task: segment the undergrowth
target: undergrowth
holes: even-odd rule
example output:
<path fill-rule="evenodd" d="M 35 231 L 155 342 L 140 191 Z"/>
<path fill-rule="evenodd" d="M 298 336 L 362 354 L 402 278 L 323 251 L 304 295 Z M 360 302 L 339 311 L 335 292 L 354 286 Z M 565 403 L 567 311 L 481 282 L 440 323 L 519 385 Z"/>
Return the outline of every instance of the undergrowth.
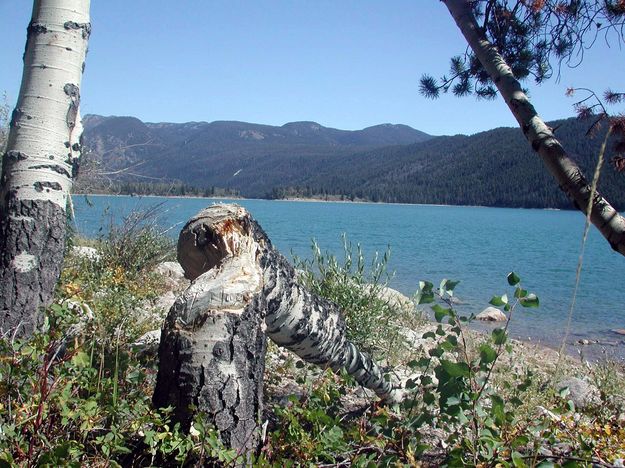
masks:
<path fill-rule="evenodd" d="M 425 320 L 416 310 L 411 300 L 388 288 L 388 283 L 391 278 L 387 270 L 390 253 L 389 248 L 381 257 L 376 253 L 368 263 L 359 244 L 354 247 L 343 235 L 343 258 L 340 259 L 329 253 L 323 253 L 316 242 L 312 242 L 312 255 L 310 259 L 295 258 L 294 263 L 299 272 L 299 280 L 312 292 L 334 302 L 340 306 L 347 326 L 347 336 L 356 346 L 374 357 L 394 364 L 411 351 L 406 345 L 403 330 L 417 326 Z"/>
<path fill-rule="evenodd" d="M 0 341 L 0 466 L 174 466 L 186 463 L 227 462 L 235 458 L 235 454 L 223 447 L 216 433 L 206 424 L 202 414 L 197 416 L 191 432 L 186 433 L 168 419 L 172 408 L 154 409 L 151 402 L 156 366 L 154 360 L 142 360 L 134 351 L 133 341 L 146 330 L 159 328 L 163 311 L 150 312 L 150 301 L 164 291 L 163 279 L 154 272 L 155 265 L 172 256 L 172 243 L 153 223 L 153 211 L 132 214 L 106 234 L 87 243 L 96 250 L 75 249 L 82 240 L 74 238 L 69 242 L 65 265 L 56 292 L 56 303 L 47 310 L 43 327 L 27 341 L 6 334 Z"/>
<path fill-rule="evenodd" d="M 383 406 L 358 388 L 349 376 L 311 368 L 295 358 L 273 367 L 267 378 L 275 388 L 291 380 L 297 389 L 281 399 L 269 394 L 268 425 L 263 445 L 254 459 L 254 466 L 460 466 L 543 467 L 610 466 L 625 457 L 625 396 L 623 366 L 615 361 L 575 368 L 575 372 L 597 388 L 597 401 L 583 408 L 575 408 L 568 388 L 559 388 L 552 371 L 524 361 L 506 332 L 511 319 L 524 308 L 538 306 L 538 298 L 523 288 L 517 274 L 508 275 L 509 293 L 493 297 L 491 304 L 504 310 L 508 321 L 485 336 L 470 330 L 474 315 L 462 316 L 454 307 L 453 295 L 457 282 L 443 280 L 438 288 L 422 281 L 412 303 L 387 294 L 386 256 L 368 265 L 359 246 L 354 250 L 347 241 L 344 260 L 323 254 L 316 244 L 312 260 L 298 262 L 303 281 L 315 292 L 333 300 L 344 309 L 351 340 L 392 365 L 394 373 L 405 383 L 406 399 L 394 407 Z M 171 408 L 156 410 L 150 405 L 157 364 L 136 354 L 133 342 L 145 330 L 159 327 L 158 317 L 145 312 L 145 304 L 165 290 L 161 279 L 154 272 L 154 266 L 171 255 L 171 245 L 154 226 L 137 217 L 90 244 L 98 251 L 77 256 L 70 248 L 57 293 L 57 303 L 47 311 L 44 326 L 28 342 L 4 335 L 0 342 L 0 466 L 179 466 L 196 464 L 235 466 L 238 454 L 225 448 L 202 414 L 198 414 L 189 432 L 170 422 Z M 430 304 L 437 323 L 425 323 L 417 306 Z M 419 344 L 409 342 L 405 329 L 419 330 Z"/>
<path fill-rule="evenodd" d="M 507 277 L 512 292 L 491 298 L 491 305 L 501 307 L 507 316 L 507 322 L 489 335 L 480 335 L 468 329 L 474 315 L 462 316 L 454 309 L 452 297 L 456 282 L 444 280 L 438 289 L 428 282 L 421 282 L 416 301 L 421 304 L 431 303 L 438 325 L 430 326 L 423 336 L 427 343 L 420 358 L 403 363 L 410 369 L 406 382 L 407 396 L 401 405 L 391 408 L 374 403 L 363 403 L 359 410 L 348 410 L 337 402 L 349 400 L 351 380 L 327 373 L 320 377 L 314 374 L 302 387 L 307 390 L 299 397 L 292 396 L 285 406 L 281 401 L 274 410 L 277 420 L 260 461 L 267 464 L 269 459 L 276 466 L 293 466 L 301 464 L 312 466 L 448 466 L 555 467 L 609 466 L 625 456 L 625 406 L 617 395 L 622 393 L 623 368 L 615 363 L 605 363 L 586 368 L 586 378 L 595 382 L 600 390 L 598 402 L 585 408 L 575 408 L 567 388 L 560 388 L 545 369 L 517 362 L 516 345 L 508 337 L 508 326 L 517 308 L 538 307 L 538 298 L 521 287 L 519 276 L 512 273 Z"/>

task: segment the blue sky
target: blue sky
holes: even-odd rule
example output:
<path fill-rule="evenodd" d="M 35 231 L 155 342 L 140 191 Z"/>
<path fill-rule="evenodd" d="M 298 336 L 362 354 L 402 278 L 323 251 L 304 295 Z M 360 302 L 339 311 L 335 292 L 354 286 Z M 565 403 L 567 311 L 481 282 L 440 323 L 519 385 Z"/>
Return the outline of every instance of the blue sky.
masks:
<path fill-rule="evenodd" d="M 237 120 L 276 125 L 299 120 L 312 120 L 329 127 L 357 129 L 381 123 L 402 123 L 432 134 L 470 133 L 516 124 L 502 100 L 486 102 L 446 96 L 431 102 L 418 94 L 418 79 L 425 72 L 438 75 L 447 71 L 449 58 L 465 50 L 465 43 L 443 4 L 436 0 L 396 0 L 387 2 L 363 0 L 270 1 L 208 0 L 92 0 L 91 12 L 93 28 L 82 89 L 82 112 L 106 115 L 132 115 L 151 122 Z M 545 120 L 572 116 L 572 100 L 563 94 L 568 86 L 589 87 L 601 92 L 607 87 L 618 88 L 625 73 L 625 62 L 617 45 L 609 48 L 600 40 L 578 69 L 564 69 L 562 80 L 538 87 L 528 83 L 536 108 Z M 12 105 L 19 90 L 26 28 L 31 15 L 31 2 L 24 0 L 0 0 L 0 26 L 4 40 L 0 52 L 0 93 L 5 90 Z"/>

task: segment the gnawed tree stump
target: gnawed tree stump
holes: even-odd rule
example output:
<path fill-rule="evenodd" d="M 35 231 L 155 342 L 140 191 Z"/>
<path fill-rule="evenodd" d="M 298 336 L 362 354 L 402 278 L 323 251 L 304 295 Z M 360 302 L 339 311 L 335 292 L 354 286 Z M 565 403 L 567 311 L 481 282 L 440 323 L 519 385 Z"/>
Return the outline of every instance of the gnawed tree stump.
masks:
<path fill-rule="evenodd" d="M 402 392 L 397 385 L 386 380 L 380 369 L 367 355 L 362 353 L 346 338 L 344 321 L 337 305 L 310 292 L 296 282 L 295 270 L 273 246 L 263 230 L 244 208 L 236 205 L 214 205 L 201 211 L 186 224 L 180 235 L 178 245 L 178 259 L 192 283 L 171 309 L 163 328 L 159 352 L 160 363 L 154 402 L 159 407 L 171 405 L 176 407 L 174 417 L 188 427 L 192 417 L 191 405 L 212 415 L 225 443 L 235 449 L 248 452 L 257 447 L 262 405 L 262 375 L 264 370 L 265 334 L 279 345 L 293 351 L 305 361 L 338 370 L 343 368 L 363 386 L 372 390 L 382 399 L 390 403 L 400 401 Z"/>

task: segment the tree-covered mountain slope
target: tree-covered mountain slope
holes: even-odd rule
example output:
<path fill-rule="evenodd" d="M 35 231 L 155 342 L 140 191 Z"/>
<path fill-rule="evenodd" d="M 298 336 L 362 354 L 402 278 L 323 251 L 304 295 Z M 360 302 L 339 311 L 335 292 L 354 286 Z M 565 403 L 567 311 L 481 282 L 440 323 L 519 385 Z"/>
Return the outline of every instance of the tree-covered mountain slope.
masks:
<path fill-rule="evenodd" d="M 217 186 L 248 197 L 323 196 L 331 195 L 345 198 L 390 202 L 449 204 L 545 208 L 567 208 L 571 205 L 525 141 L 518 128 L 499 128 L 469 136 L 463 135 L 433 137 L 407 126 L 383 124 L 356 131 L 345 131 L 325 127 L 313 122 L 292 122 L 279 127 L 241 122 L 144 123 L 134 117 L 105 117 L 90 115 L 85 118 L 85 143 L 90 150 L 90 159 L 98 163 L 101 171 L 108 173 L 129 190 L 141 183 L 141 193 L 145 193 L 146 185 L 176 182 L 203 189 Z M 551 123 L 557 135 L 590 179 L 604 133 L 600 130 L 593 138 L 585 135 L 592 122 L 567 119 Z M 619 209 L 625 208 L 625 179 L 606 164 L 602 172 L 599 189 Z"/>
<path fill-rule="evenodd" d="M 530 148 L 518 128 L 499 128 L 469 136 L 461 135 L 437 137 L 419 144 L 381 148 L 330 161 L 315 175 L 305 179 L 299 187 L 274 189 L 274 194 L 288 193 L 315 194 L 342 194 L 350 198 L 389 202 L 473 205 L 536 208 L 571 208 L 570 203 L 543 165 L 542 161 Z M 595 168 L 600 146 L 605 134 L 605 129 L 590 137 L 586 133 L 592 122 L 567 119 L 550 123 L 559 138 L 590 180 Z M 615 172 L 609 163 L 609 152 L 599 180 L 599 190 L 621 211 L 625 207 L 625 177 Z"/>

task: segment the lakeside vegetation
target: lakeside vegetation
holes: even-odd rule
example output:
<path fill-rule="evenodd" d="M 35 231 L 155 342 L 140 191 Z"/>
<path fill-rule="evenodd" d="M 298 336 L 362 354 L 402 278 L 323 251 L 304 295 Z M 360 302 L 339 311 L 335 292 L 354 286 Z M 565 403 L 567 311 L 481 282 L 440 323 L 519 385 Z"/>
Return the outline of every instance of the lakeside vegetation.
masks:
<path fill-rule="evenodd" d="M 176 181 L 170 183 L 162 182 L 124 182 L 96 183 L 92 180 L 87 183 L 80 183 L 80 178 L 73 193 L 77 194 L 127 195 L 134 196 L 158 196 L 195 197 L 240 198 L 240 194 L 238 190 L 221 188 L 212 186 L 205 188 L 196 187 Z"/>
<path fill-rule="evenodd" d="M 311 260 L 296 260 L 303 281 L 310 289 L 338 303 L 345 311 L 350 338 L 382 361 L 405 382 L 407 395 L 401 406 L 383 407 L 349 378 L 304 363 L 295 356 L 272 345 L 268 353 L 265 379 L 267 436 L 254 466 L 457 466 L 606 466 L 625 456 L 625 402 L 623 364 L 604 362 L 589 366 L 507 339 L 506 324 L 488 336 L 471 332 L 467 325 L 474 317 L 459 317 L 452 302 L 456 282 L 444 281 L 438 288 L 424 281 L 413 300 L 394 301 L 381 294 L 386 287 L 385 256 L 367 261 L 359 248 L 347 242 L 343 259 L 325 253 L 315 244 Z M 4 337 L 2 341 L 0 404 L 0 466 L 173 466 L 199 462 L 232 466 L 238 455 L 224 447 L 201 414 L 188 434 L 169 422 L 169 410 L 154 410 L 151 398 L 157 364 L 153 354 L 137 344 L 143 332 L 159 328 L 164 312 L 146 313 L 146 305 L 172 287 L 154 268 L 172 256 L 171 242 L 149 223 L 149 215 L 136 215 L 96 240 L 73 239 L 56 295 L 56 303 L 47 312 L 44 328 L 29 341 Z M 509 320 L 525 306 L 537 306 L 537 300 L 522 288 L 519 277 L 510 274 L 508 296 L 494 296 L 491 302 L 504 310 Z M 578 377 L 590 386 L 592 395 L 582 400 L 558 384 L 566 377 Z M 439 324 L 427 323 L 416 304 L 431 305 Z M 86 255 L 71 247 L 80 244 L 98 249 Z"/>

